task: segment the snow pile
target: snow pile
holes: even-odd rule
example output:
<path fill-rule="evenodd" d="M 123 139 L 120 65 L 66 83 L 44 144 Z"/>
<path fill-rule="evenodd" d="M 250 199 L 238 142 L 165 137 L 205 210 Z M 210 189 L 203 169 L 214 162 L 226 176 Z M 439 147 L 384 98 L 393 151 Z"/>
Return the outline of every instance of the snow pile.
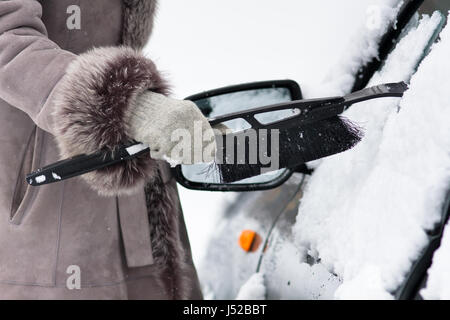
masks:
<path fill-rule="evenodd" d="M 378 57 L 379 42 L 388 29 L 394 22 L 403 3 L 401 0 L 378 0 L 368 5 L 366 12 L 366 19 L 359 29 L 363 31 L 355 33 L 348 42 L 350 44 L 344 54 L 345 60 L 335 65 L 331 71 L 321 84 L 312 88 L 308 88 L 307 94 L 316 96 L 333 95 L 345 95 L 351 91 L 358 70 L 373 59 Z"/>
<path fill-rule="evenodd" d="M 238 294 L 235 300 L 264 300 L 266 293 L 266 288 L 264 284 L 264 275 L 261 273 L 254 273 L 249 279 L 240 289 Z"/>
<path fill-rule="evenodd" d="M 363 300 L 375 299 L 380 300 L 388 300 L 392 299 L 391 293 L 386 292 L 383 286 L 383 281 L 380 268 L 373 266 L 368 266 L 359 271 L 356 276 L 350 281 L 346 282 L 337 289 L 335 293 L 335 297 Z"/>
<path fill-rule="evenodd" d="M 275 229 L 270 238 L 270 244 L 267 248 L 260 269 L 266 275 L 265 279 L 265 283 L 268 293 L 267 298 L 277 300 L 328 300 L 333 299 L 334 293 L 341 282 L 339 278 L 332 274 L 320 263 L 305 262 L 299 249 L 295 246 L 291 236 L 284 230 Z"/>
<path fill-rule="evenodd" d="M 447 224 L 441 244 L 440 248 L 435 252 L 431 268 L 428 271 L 428 277 L 427 284 L 426 288 L 421 291 L 422 297 L 426 299 L 441 299 L 450 300 L 450 229 Z"/>
<path fill-rule="evenodd" d="M 448 123 L 450 116 L 450 62 L 447 57 L 450 47 L 450 28 L 448 27 L 441 42 L 428 57 L 412 80 L 410 89 L 405 95 L 399 109 L 399 98 L 380 99 L 357 105 L 347 111 L 345 115 L 365 129 L 365 136 L 362 142 L 352 150 L 326 159 L 319 164 L 305 192 L 294 229 L 297 244 L 306 252 L 320 259 L 322 263 L 341 277 L 344 281 L 335 294 L 335 298 L 387 298 L 402 282 L 412 263 L 428 240 L 425 231 L 431 229 L 440 218 L 440 207 L 450 180 L 450 160 L 449 156 L 450 130 Z M 430 38 L 441 21 L 440 15 L 436 14 L 431 17 L 424 16 L 418 27 L 410 31 L 389 57 L 384 69 L 373 78 L 371 85 L 385 82 L 408 81 Z"/>

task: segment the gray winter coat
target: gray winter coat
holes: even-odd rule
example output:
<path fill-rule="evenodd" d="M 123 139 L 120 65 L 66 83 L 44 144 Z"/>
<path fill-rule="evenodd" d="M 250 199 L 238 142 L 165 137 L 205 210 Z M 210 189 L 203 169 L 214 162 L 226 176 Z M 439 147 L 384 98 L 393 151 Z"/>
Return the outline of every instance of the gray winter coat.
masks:
<path fill-rule="evenodd" d="M 134 160 L 63 182 L 37 187 L 29 187 L 24 180 L 25 174 L 61 158 L 86 153 L 128 142 L 126 117 L 129 113 L 131 103 L 144 89 L 167 94 L 167 85 L 153 63 L 139 52 L 150 35 L 156 3 L 152 0 L 1 0 L 0 5 L 0 284 L 0 299 L 84 299 L 200 299 L 201 293 L 191 254 L 175 183 L 166 164 L 155 161 L 146 155 Z M 77 5 L 80 9 L 80 30 L 72 20 L 77 9 L 70 5 Z"/>

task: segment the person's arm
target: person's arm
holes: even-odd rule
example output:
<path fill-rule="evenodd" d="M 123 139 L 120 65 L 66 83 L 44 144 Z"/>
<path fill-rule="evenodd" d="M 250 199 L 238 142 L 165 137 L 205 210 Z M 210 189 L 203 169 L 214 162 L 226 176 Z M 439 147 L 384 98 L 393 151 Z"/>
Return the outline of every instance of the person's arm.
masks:
<path fill-rule="evenodd" d="M 47 131 L 52 131 L 51 125 L 48 118 L 51 108 L 48 98 L 55 86 L 62 77 L 68 64 L 77 57 L 73 54 L 62 50 L 54 43 L 47 38 L 47 31 L 41 19 L 42 10 L 40 5 L 37 1 L 21 0 L 0 1 L 0 98 L 12 106 L 20 109 L 29 115 L 39 127 Z"/>
<path fill-rule="evenodd" d="M 98 48 L 78 56 L 61 49 L 47 37 L 47 31 L 41 19 L 42 9 L 38 1 L 32 0 L 18 0 L 6 1 L 0 0 L 0 99 L 28 114 L 38 126 L 54 135 L 61 150 L 62 158 L 85 153 L 89 154 L 104 148 L 113 148 L 119 144 L 133 140 L 127 135 L 128 129 L 125 119 L 135 99 L 147 90 L 167 95 L 168 87 L 153 63 L 138 52 L 128 47 L 118 47 Z M 91 186 L 101 193 L 110 195 L 133 192 L 143 186 L 145 182 L 157 172 L 156 164 L 148 155 L 105 169 L 94 172 L 84 176 Z"/>

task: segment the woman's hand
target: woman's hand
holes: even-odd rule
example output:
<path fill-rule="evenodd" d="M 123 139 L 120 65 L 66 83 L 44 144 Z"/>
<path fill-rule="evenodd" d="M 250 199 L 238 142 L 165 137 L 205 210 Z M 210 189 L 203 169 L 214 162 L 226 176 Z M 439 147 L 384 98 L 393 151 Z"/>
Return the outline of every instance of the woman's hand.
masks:
<path fill-rule="evenodd" d="M 203 115 L 197 106 L 192 101 L 172 99 L 157 93 L 146 91 L 137 97 L 131 106 L 131 110 L 129 118 L 127 121 L 129 128 L 129 135 L 135 140 L 149 145 L 150 149 L 150 154 L 153 159 L 162 159 L 177 163 L 190 164 L 213 161 L 216 150 L 216 145 L 214 137 L 214 133 L 208 121 Z"/>

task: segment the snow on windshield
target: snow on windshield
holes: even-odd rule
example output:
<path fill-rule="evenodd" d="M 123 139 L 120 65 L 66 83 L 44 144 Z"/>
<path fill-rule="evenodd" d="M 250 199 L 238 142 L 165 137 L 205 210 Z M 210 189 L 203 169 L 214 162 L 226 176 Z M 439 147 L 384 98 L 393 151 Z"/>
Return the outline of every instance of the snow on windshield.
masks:
<path fill-rule="evenodd" d="M 423 168 L 417 178 L 422 178 L 427 188 L 424 195 L 426 204 L 430 206 L 430 215 L 439 210 L 439 204 L 442 204 L 442 197 L 444 192 L 449 190 L 450 172 L 450 127 L 448 123 L 450 116 L 450 69 L 449 53 L 450 49 L 450 28 L 448 25 L 441 35 L 441 41 L 422 65 L 420 72 L 412 84 L 416 90 L 405 98 L 404 104 L 410 104 L 415 111 L 416 118 L 423 117 L 417 124 L 417 131 L 423 132 L 422 149 L 426 154 L 422 158 Z M 425 289 L 421 293 L 425 299 L 450 299 L 450 229 L 447 224 L 441 245 L 434 256 L 431 268 L 428 272 L 429 278 Z M 423 109 L 425 106 L 426 112 L 419 113 L 419 108 Z"/>
<path fill-rule="evenodd" d="M 320 163 L 312 177 L 302 200 L 294 229 L 297 243 L 306 252 L 320 258 L 322 263 L 344 280 L 335 293 L 335 298 L 392 298 L 391 294 L 402 282 L 411 265 L 427 242 L 426 230 L 430 230 L 440 219 L 441 207 L 448 185 L 450 169 L 450 133 L 448 123 L 450 108 L 448 51 L 450 47 L 450 30 L 448 26 L 442 41 L 426 59 L 412 80 L 410 88 L 399 105 L 399 98 L 382 99 L 356 105 L 349 109 L 345 115 L 365 129 L 365 137 L 359 145 L 347 152 L 327 158 Z M 382 71 L 376 74 L 371 84 L 396 81 L 407 81 L 436 27 L 441 21 L 440 15 L 436 14 L 431 17 L 425 16 L 418 27 L 410 31 L 390 56 Z"/>

